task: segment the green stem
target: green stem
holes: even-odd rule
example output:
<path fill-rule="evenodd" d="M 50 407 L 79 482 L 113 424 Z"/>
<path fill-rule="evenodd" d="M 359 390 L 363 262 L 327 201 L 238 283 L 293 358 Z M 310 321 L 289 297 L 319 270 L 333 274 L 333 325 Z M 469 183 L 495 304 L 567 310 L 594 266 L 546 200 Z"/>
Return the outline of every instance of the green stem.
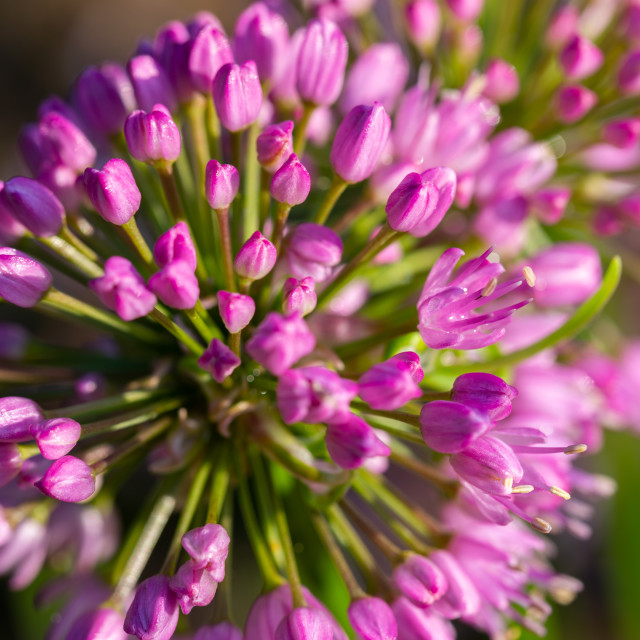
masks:
<path fill-rule="evenodd" d="M 419 460 L 394 450 L 391 455 L 391 460 L 397 463 L 422 478 L 436 485 L 449 495 L 455 494 L 459 486 L 458 482 L 450 478 L 435 468 L 426 464 Z"/>
<path fill-rule="evenodd" d="M 195 307 L 192 309 L 183 310 L 185 314 L 208 345 L 216 335 L 216 333 L 202 317 Z"/>
<path fill-rule="evenodd" d="M 301 157 L 305 149 L 306 145 L 308 125 L 311 117 L 316 108 L 316 106 L 310 103 L 304 103 L 303 108 L 303 112 L 300 121 L 295 124 L 294 131 L 294 139 L 293 141 L 294 151 L 299 158 Z"/>
<path fill-rule="evenodd" d="M 278 203 L 276 214 L 276 218 L 272 238 L 272 240 L 278 254 L 279 254 L 284 230 L 289 213 L 291 209 L 289 205 L 282 203 Z"/>
<path fill-rule="evenodd" d="M 60 237 L 56 236 L 40 237 L 36 240 L 52 250 L 70 263 L 82 273 L 91 278 L 96 278 L 101 277 L 104 273 L 103 269 L 98 265 L 90 260 L 73 246 Z"/>
<path fill-rule="evenodd" d="M 100 260 L 99 256 L 88 246 L 74 234 L 71 231 L 65 223 L 60 231 L 59 236 L 70 245 L 72 246 L 81 253 L 89 260 L 97 264 Z"/>
<path fill-rule="evenodd" d="M 186 218 L 173 172 L 170 166 L 157 169 L 169 208 L 174 221 L 186 221 Z"/>
<path fill-rule="evenodd" d="M 221 161 L 222 159 L 222 154 L 220 142 L 220 138 L 221 130 L 219 118 L 218 118 L 214 103 L 211 95 L 207 95 L 206 100 L 206 109 L 205 113 L 206 119 L 207 133 L 211 156 Z"/>
<path fill-rule="evenodd" d="M 251 234 L 259 228 L 259 223 L 260 167 L 257 156 L 256 143 L 260 126 L 257 120 L 249 127 L 246 140 L 245 157 L 245 162 L 243 174 L 244 186 L 244 197 L 242 223 L 243 229 L 241 237 L 242 241 L 246 240 Z"/>
<path fill-rule="evenodd" d="M 206 520 L 207 523 L 217 523 L 219 522 L 229 485 L 229 467 L 227 462 L 229 453 L 229 448 L 226 443 L 221 443 L 216 451 L 211 484 L 211 488 L 209 498 L 209 502 Z"/>
<path fill-rule="evenodd" d="M 231 234 L 230 230 L 228 208 L 216 210 L 217 219 L 220 231 L 223 259 L 223 263 L 227 288 L 231 292 L 237 291 L 234 269 L 233 268 L 233 252 Z"/>
<path fill-rule="evenodd" d="M 136 222 L 135 217 L 131 217 L 131 219 L 121 226 L 131 244 L 138 254 L 144 263 L 146 268 L 152 273 L 157 269 L 156 265 L 154 261 L 153 254 L 146 241 L 142 235 Z"/>
<path fill-rule="evenodd" d="M 160 324 L 195 355 L 200 356 L 204 350 L 201 344 L 189 335 L 167 316 L 157 307 L 150 312 L 149 316 L 155 320 Z"/>
<path fill-rule="evenodd" d="M 336 174 L 334 174 L 331 185 L 324 198 L 319 209 L 316 214 L 314 222 L 318 224 L 324 224 L 329 216 L 334 206 L 341 195 L 348 185 L 348 183 Z"/>
<path fill-rule="evenodd" d="M 357 527 L 363 531 L 372 542 L 392 561 L 398 557 L 401 553 L 401 549 L 386 536 L 366 518 L 359 513 L 350 503 L 345 500 L 340 500 L 340 506 L 348 517 L 355 523 Z"/>
<path fill-rule="evenodd" d="M 260 173 L 259 219 L 259 228 L 263 228 L 265 223 L 269 216 L 270 205 L 271 201 L 270 186 L 272 175 L 263 168 Z"/>
<path fill-rule="evenodd" d="M 355 401 L 351 405 L 362 413 L 379 416 L 402 422 L 419 428 L 421 425 L 420 416 L 401 411 L 380 410 L 372 409 L 366 403 Z"/>

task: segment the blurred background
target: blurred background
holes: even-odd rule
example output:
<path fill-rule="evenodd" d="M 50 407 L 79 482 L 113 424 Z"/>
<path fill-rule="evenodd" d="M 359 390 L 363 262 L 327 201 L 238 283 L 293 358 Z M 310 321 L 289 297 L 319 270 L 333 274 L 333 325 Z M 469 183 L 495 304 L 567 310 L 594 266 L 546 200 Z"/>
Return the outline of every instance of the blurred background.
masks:
<path fill-rule="evenodd" d="M 0 0 L 0 179 L 6 179 L 24 171 L 16 152 L 16 141 L 21 124 L 35 119 L 38 104 L 51 93 L 66 97 L 74 80 L 84 67 L 105 60 L 125 62 L 141 37 L 150 37 L 163 22 L 172 19 L 186 19 L 198 10 L 207 9 L 218 15 L 229 32 L 235 18 L 249 2 L 242 0 L 203 3 L 195 0 L 22 0 L 15 2 Z M 640 640 L 640 516 L 640 437 L 626 432 L 609 432 L 603 454 L 589 462 L 595 471 L 615 476 L 620 485 L 616 497 L 598 506 L 594 519 L 594 532 L 591 540 L 579 541 L 561 536 L 552 539 L 557 546 L 556 568 L 577 577 L 585 583 L 585 590 L 572 605 L 556 608 L 548 623 L 550 640 Z M 44 637 L 46 628 L 54 615 L 53 609 L 37 610 L 32 601 L 42 583 L 41 579 L 24 593 L 10 593 L 0 581 L 0 639 L 5 640 L 36 640 Z M 629 336 L 638 335 L 637 312 L 640 306 L 637 285 L 626 282 L 607 312 L 621 318 Z M 640 245 L 634 234 L 625 240 L 630 250 Z M 534 637 L 523 633 L 521 639 Z"/>

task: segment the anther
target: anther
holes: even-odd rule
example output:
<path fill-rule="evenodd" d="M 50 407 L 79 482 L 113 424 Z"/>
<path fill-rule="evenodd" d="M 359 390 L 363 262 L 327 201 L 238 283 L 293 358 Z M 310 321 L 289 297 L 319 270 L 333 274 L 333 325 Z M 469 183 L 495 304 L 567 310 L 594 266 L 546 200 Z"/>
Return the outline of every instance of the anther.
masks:
<path fill-rule="evenodd" d="M 550 486 L 549 489 L 550 493 L 562 498 L 565 500 L 569 500 L 571 499 L 571 495 L 569 493 L 562 489 L 556 486 Z"/>
<path fill-rule="evenodd" d="M 575 445 L 570 445 L 564 449 L 564 454 L 569 455 L 577 454 L 585 452 L 587 449 L 587 444 L 577 444 Z"/>
<path fill-rule="evenodd" d="M 511 493 L 514 494 L 526 494 L 530 493 L 534 491 L 534 487 L 531 485 L 518 485 L 513 487 Z"/>
<path fill-rule="evenodd" d="M 530 287 L 534 286 L 536 282 L 536 278 L 535 274 L 530 266 L 525 266 L 522 270 L 523 275 L 527 283 Z"/>
<path fill-rule="evenodd" d="M 483 289 L 481 292 L 481 297 L 486 297 L 492 294 L 495 290 L 497 286 L 498 281 L 497 278 L 492 278 Z"/>
<path fill-rule="evenodd" d="M 547 534 L 551 532 L 552 528 L 550 524 L 545 520 L 539 517 L 535 517 L 531 522 L 531 526 L 539 532 Z"/>

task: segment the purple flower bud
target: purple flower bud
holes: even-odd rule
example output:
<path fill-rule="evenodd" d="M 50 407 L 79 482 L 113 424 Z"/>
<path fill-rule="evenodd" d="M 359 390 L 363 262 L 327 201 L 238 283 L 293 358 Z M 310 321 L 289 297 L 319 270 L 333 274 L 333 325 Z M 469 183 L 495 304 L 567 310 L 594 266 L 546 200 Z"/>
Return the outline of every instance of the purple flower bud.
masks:
<path fill-rule="evenodd" d="M 469 406 L 456 402 L 436 400 L 425 404 L 420 412 L 421 432 L 425 443 L 432 449 L 441 453 L 457 453 L 464 450 L 477 438 L 481 436 L 493 425 L 488 417 L 479 413 Z"/>
<path fill-rule="evenodd" d="M 545 40 L 548 46 L 554 49 L 559 49 L 567 44 L 571 37 L 578 32 L 578 24 L 580 15 L 578 7 L 571 5 L 567 5 L 558 9 L 554 14 L 547 28 Z"/>
<path fill-rule="evenodd" d="M 188 615 L 195 606 L 206 606 L 211 603 L 215 595 L 217 589 L 218 583 L 206 569 L 196 569 L 189 561 L 181 566 L 176 574 L 170 579 L 169 586 L 176 595 L 178 603 L 184 615 Z"/>
<path fill-rule="evenodd" d="M 171 116 L 161 110 L 154 110 L 149 113 L 139 110 L 130 114 L 125 121 L 124 128 L 125 136 L 130 153 L 137 160 L 147 163 L 174 163 L 180 155 L 181 147 L 181 139 L 179 130 Z"/>
<path fill-rule="evenodd" d="M 236 256 L 234 263 L 234 268 L 237 274 L 242 277 L 251 280 L 258 280 L 266 276 L 273 268 L 277 259 L 277 253 L 274 245 L 257 230 L 243 245 Z"/>
<path fill-rule="evenodd" d="M 276 172 L 273 177 L 270 188 L 271 196 L 278 202 L 293 206 L 303 203 L 309 195 L 311 184 L 310 176 L 307 170 L 299 160 L 295 153 L 291 153 L 289 157 L 286 161 Z"/>
<path fill-rule="evenodd" d="M 286 257 L 290 273 L 296 278 L 301 279 L 308 277 L 312 277 L 316 283 L 321 282 L 329 278 L 333 272 L 333 268 L 341 261 L 343 246 L 340 237 L 332 230 L 327 227 L 313 223 L 303 223 L 298 226 L 288 235 Z"/>
<path fill-rule="evenodd" d="M 282 166 L 293 151 L 292 133 L 294 126 L 293 121 L 286 121 L 281 123 L 268 126 L 259 135 L 256 142 L 258 158 L 258 161 L 263 168 L 272 173 L 276 171 Z"/>
<path fill-rule="evenodd" d="M 420 176 L 422 181 L 430 183 L 438 188 L 438 197 L 435 209 L 431 215 L 418 222 L 410 232 L 414 237 L 423 237 L 429 234 L 440 222 L 453 203 L 456 194 L 457 182 L 455 171 L 447 167 L 434 167 L 423 172 Z"/>
<path fill-rule="evenodd" d="M 538 191 L 530 198 L 529 203 L 534 214 L 545 224 L 551 225 L 557 223 L 563 216 L 567 205 L 571 196 L 571 189 L 560 187 L 549 187 Z"/>
<path fill-rule="evenodd" d="M 195 271 L 197 263 L 196 252 L 189 231 L 187 224 L 184 222 L 179 222 L 160 236 L 154 247 L 154 258 L 159 267 L 164 267 L 175 261 L 182 261 L 186 263 L 192 271 Z"/>
<path fill-rule="evenodd" d="M 640 93 L 640 50 L 634 50 L 629 53 L 623 58 L 618 77 L 618 87 L 623 94 L 630 95 L 636 95 Z"/>
<path fill-rule="evenodd" d="M 375 597 L 365 597 L 360 599 L 353 601 L 348 608 L 348 615 L 350 623 L 358 635 L 364 640 L 396 640 L 398 636 L 398 630 L 396 621 L 392 611 L 388 604 L 382 599 Z"/>
<path fill-rule="evenodd" d="M 0 445 L 0 487 L 3 487 L 14 479 L 20 471 L 23 461 L 18 446 L 14 443 L 8 443 L 2 442 Z M 2 535 L 0 535 L 0 543 L 1 545 Z"/>
<path fill-rule="evenodd" d="M 213 627 L 209 626 L 201 627 L 197 630 L 193 640 L 243 640 L 243 635 L 241 631 L 231 623 L 226 621 L 218 624 Z"/>
<path fill-rule="evenodd" d="M 81 436 L 82 429 L 79 423 L 69 418 L 55 418 L 31 425 L 30 432 L 37 444 L 43 457 L 49 460 L 55 460 L 65 455 L 71 451 Z"/>
<path fill-rule="evenodd" d="M 321 423 L 331 419 L 338 414 L 348 411 L 350 402 L 358 394 L 358 385 L 353 381 L 341 378 L 338 374 L 323 367 L 315 366 L 287 370 L 278 379 L 277 394 L 277 405 L 285 424 L 292 424 L 296 422 Z"/>
<path fill-rule="evenodd" d="M 317 304 L 317 296 L 315 292 L 315 283 L 312 277 L 306 277 L 299 281 L 294 278 L 288 278 L 283 285 L 283 312 L 287 315 L 297 312 L 302 316 L 307 315 L 313 311 Z"/>
<path fill-rule="evenodd" d="M 417 173 L 408 173 L 391 194 L 386 205 L 387 220 L 392 229 L 401 232 L 412 231 L 418 224 L 422 224 L 431 217 L 438 201 L 438 188 L 430 182 L 422 179 L 421 175 Z"/>
<path fill-rule="evenodd" d="M 485 492 L 494 495 L 510 495 L 513 485 L 518 483 L 522 478 L 523 470 L 517 457 L 511 448 L 499 439 L 486 435 L 475 440 L 461 452 L 453 454 L 450 459 L 451 466 L 461 478 Z"/>
<path fill-rule="evenodd" d="M 405 598 L 400 597 L 393 604 L 392 609 L 397 621 L 398 626 L 402 631 L 402 640 L 456 640 L 457 636 L 456 631 L 452 624 L 431 608 L 419 608 L 412 604 Z"/>
<path fill-rule="evenodd" d="M 127 640 L 127 635 L 123 629 L 124 620 L 122 615 L 116 610 L 109 608 L 101 608 L 89 611 L 81 615 L 73 624 L 65 640 Z"/>
<path fill-rule="evenodd" d="M 625 118 L 611 121 L 605 125 L 603 132 L 604 140 L 608 143 L 621 149 L 628 149 L 635 146 L 640 138 L 640 118 Z M 640 6 L 637 8 L 640 10 Z"/>
<path fill-rule="evenodd" d="M 118 256 L 114 256 L 105 261 L 105 275 L 90 282 L 89 286 L 107 307 L 115 311 L 119 317 L 126 321 L 133 320 L 147 315 L 153 308 L 157 301 L 156 297 L 146 286 L 144 280 L 129 260 Z"/>
<path fill-rule="evenodd" d="M 394 569 L 393 575 L 395 584 L 398 590 L 415 605 L 421 607 L 430 606 L 446 592 L 448 585 L 446 578 L 440 569 L 430 559 L 411 552 L 403 562 Z"/>
<path fill-rule="evenodd" d="M 342 413 L 334 418 L 328 423 L 325 438 L 327 449 L 332 460 L 344 469 L 354 469 L 362 466 L 367 459 L 382 456 L 389 456 L 391 452 L 390 448 L 378 438 L 374 430 L 361 418 L 352 413 Z"/>
<path fill-rule="evenodd" d="M 96 483 L 91 469 L 82 459 L 67 455 L 54 461 L 52 465 L 48 468 L 41 480 L 33 484 L 43 493 L 58 500 L 65 502 L 80 502 L 86 500 L 94 494 L 96 487 Z"/>
<path fill-rule="evenodd" d="M 518 95 L 520 88 L 520 84 L 517 71 L 514 66 L 499 58 L 495 58 L 490 61 L 485 73 L 486 85 L 483 91 L 483 95 L 496 103 L 505 103 L 511 101 Z"/>
<path fill-rule="evenodd" d="M 214 339 L 203 353 L 198 360 L 198 364 L 201 368 L 210 373 L 216 382 L 221 383 L 240 365 L 241 361 L 239 357 L 228 347 L 218 339 Z"/>
<path fill-rule="evenodd" d="M 588 89 L 580 85 L 572 85 L 561 88 L 555 95 L 555 104 L 558 118 L 562 123 L 570 124 L 579 120 L 596 104 L 598 99 L 596 94 Z"/>
<path fill-rule="evenodd" d="M 228 208 L 237 194 L 239 187 L 239 174 L 237 170 L 234 166 L 220 164 L 217 160 L 213 159 L 206 164 L 205 189 L 205 193 L 210 206 L 215 210 L 224 210 Z"/>
<path fill-rule="evenodd" d="M 0 245 L 12 245 L 27 233 L 27 229 L 14 218 L 10 211 L 4 205 L 1 196 L 0 199 Z M 0 180 L 0 193 L 4 188 L 4 182 Z"/>
<path fill-rule="evenodd" d="M 412 0 L 405 5 L 405 17 L 409 38 L 414 45 L 422 51 L 427 50 L 434 46 L 440 35 L 442 19 L 440 9 L 436 0 Z"/>
<path fill-rule="evenodd" d="M 230 333 L 238 333 L 249 324 L 255 313 L 255 301 L 251 297 L 247 295 L 220 290 L 217 294 L 219 312 L 223 322 Z"/>
<path fill-rule="evenodd" d="M 0 247 L 0 298 L 17 306 L 25 308 L 32 307 L 37 304 L 50 287 L 52 282 L 52 277 L 48 270 L 27 255 L 10 247 Z"/>
<path fill-rule="evenodd" d="M 76 211 L 79 204 L 85 200 L 85 191 L 82 176 L 78 176 L 76 171 L 64 165 L 55 165 L 38 174 L 38 181 L 47 187 L 58 198 L 60 202 L 67 211 Z"/>
<path fill-rule="evenodd" d="M 498 377 L 488 373 L 469 373 L 459 376 L 454 382 L 451 394 L 452 401 L 463 404 L 479 412 L 487 415 L 492 420 L 497 421 L 506 418 L 511 412 L 511 401 L 518 396 L 518 391 Z"/>
<path fill-rule="evenodd" d="M 442 597 L 433 608 L 444 616 L 452 619 L 462 616 L 471 616 L 480 609 L 481 601 L 478 591 L 471 580 L 455 557 L 449 551 L 438 550 L 430 554 L 430 560 L 436 564 L 444 574 L 448 584 L 448 588 Z"/>
<path fill-rule="evenodd" d="M 43 420 L 43 415 L 41 409 L 36 403 L 29 399 L 20 397 L 10 396 L 0 399 L 0 442 L 21 442 L 31 439 L 30 428 Z"/>
<path fill-rule="evenodd" d="M 196 36 L 202 29 L 209 27 L 214 28 L 224 33 L 224 28 L 218 17 L 209 11 L 205 10 L 201 10 L 194 14 L 187 23 L 187 28 L 192 38 Z"/>
<path fill-rule="evenodd" d="M 106 63 L 98 67 L 88 67 L 78 79 L 75 87 L 74 102 L 86 122 L 98 133 L 110 135 L 120 132 L 127 116 L 136 106 L 136 102 L 133 87 L 124 68 L 120 65 L 115 63 Z"/>
<path fill-rule="evenodd" d="M 375 365 L 362 375 L 358 383 L 360 397 L 372 407 L 376 409 L 391 410 L 399 408 L 412 399 L 420 397 L 422 392 L 418 385 L 424 375 L 418 355 L 412 352 L 404 352 Z"/>
<path fill-rule="evenodd" d="M 311 20 L 303 33 L 297 60 L 296 76 L 297 90 L 301 98 L 316 105 L 331 105 L 336 101 L 342 89 L 348 54 L 348 45 L 346 39 L 337 25 L 327 19 Z"/>
<path fill-rule="evenodd" d="M 164 70 L 156 59 L 150 55 L 139 55 L 130 59 L 127 65 L 127 70 L 132 83 L 139 108 L 147 112 L 151 112 L 156 104 L 163 104 L 173 113 L 177 107 L 176 100 L 169 80 Z"/>
<path fill-rule="evenodd" d="M 230 538 L 225 528 L 220 525 L 211 523 L 186 532 L 182 538 L 182 546 L 189 555 L 192 566 L 197 569 L 205 569 L 210 572 L 214 580 L 222 582 L 225 576 L 225 563 L 228 553 Z"/>
<path fill-rule="evenodd" d="M 307 607 L 301 607 L 295 609 L 280 622 L 275 632 L 274 640 L 333 640 L 333 630 L 330 621 L 323 612 L 313 608 Z"/>
<path fill-rule="evenodd" d="M 533 291 L 534 300 L 539 306 L 546 307 L 581 304 L 599 288 L 602 280 L 602 272 L 600 259 L 597 250 L 590 245 L 579 243 L 558 243 L 533 257 L 529 262 L 536 277 L 536 281 Z"/>
<path fill-rule="evenodd" d="M 288 26 L 281 15 L 273 11 L 263 2 L 258 2 L 251 5 L 241 13 L 236 22 L 234 36 L 234 47 L 238 62 L 244 62 L 248 60 L 255 60 L 261 81 L 268 81 L 277 82 L 284 70 L 289 34 Z"/>
<path fill-rule="evenodd" d="M 263 96 L 256 65 L 252 59 L 241 65 L 229 63 L 221 67 L 214 79 L 212 93 L 218 115 L 223 126 L 230 131 L 235 132 L 241 131 L 257 120 L 262 106 Z"/>
<path fill-rule="evenodd" d="M 65 215 L 63 206 L 53 193 L 46 187 L 37 181 L 26 177 L 13 177 L 4 183 L 4 187 L 0 193 L 0 206 L 20 223 L 36 236 L 45 237 L 57 235 L 61 230 Z"/>
<path fill-rule="evenodd" d="M 179 616 L 178 601 L 169 586 L 169 578 L 165 575 L 155 575 L 146 580 L 138 586 L 133 601 L 126 614 L 124 625 L 124 631 L 137 637 L 141 640 L 170 640 L 176 628 Z"/>
<path fill-rule="evenodd" d="M 107 221 L 116 225 L 123 225 L 128 222 L 139 209 L 141 202 L 141 195 L 129 166 L 123 159 L 115 158 L 106 162 L 101 171 L 90 167 L 84 171 L 84 182 L 88 197 L 99 214 Z"/>
<path fill-rule="evenodd" d="M 472 21 L 476 20 L 482 11 L 484 4 L 484 0 L 446 0 L 446 3 L 451 12 L 460 20 L 465 21 Z"/>
<path fill-rule="evenodd" d="M 190 50 L 191 46 L 190 35 L 185 25 L 178 21 L 171 21 L 157 34 L 154 46 L 156 53 L 156 57 L 161 63 L 166 72 L 174 93 L 179 103 L 184 104 L 189 102 L 194 98 L 195 88 L 192 83 L 189 67 Z"/>
<path fill-rule="evenodd" d="M 177 260 L 168 264 L 150 278 L 148 283 L 149 287 L 161 301 L 170 307 L 178 309 L 192 309 L 196 304 L 199 298 L 200 292 L 198 280 L 189 264 L 181 260 Z"/>
<path fill-rule="evenodd" d="M 265 318 L 246 345 L 247 352 L 270 372 L 278 377 L 302 357 L 312 352 L 316 343 L 315 337 L 308 327 L 305 321 L 297 314 L 283 316 L 275 312 L 270 312 Z"/>
<path fill-rule="evenodd" d="M 347 182 L 356 183 L 366 179 L 371 175 L 386 144 L 389 136 L 391 124 L 390 119 L 380 102 L 374 102 L 373 106 L 356 106 L 350 111 L 340 124 L 335 135 L 330 155 L 331 164 L 338 175 Z"/>
<path fill-rule="evenodd" d="M 576 33 L 570 39 L 560 54 L 560 62 L 568 78 L 579 81 L 591 75 L 600 68 L 603 62 L 603 55 L 599 48 L 595 46 L 592 42 Z"/>
<path fill-rule="evenodd" d="M 221 67 L 226 64 L 233 62 L 233 56 L 229 42 L 223 31 L 213 26 L 204 26 L 194 37 L 191 43 L 188 64 L 192 84 L 200 92 L 207 95 L 211 94 L 213 80 Z"/>

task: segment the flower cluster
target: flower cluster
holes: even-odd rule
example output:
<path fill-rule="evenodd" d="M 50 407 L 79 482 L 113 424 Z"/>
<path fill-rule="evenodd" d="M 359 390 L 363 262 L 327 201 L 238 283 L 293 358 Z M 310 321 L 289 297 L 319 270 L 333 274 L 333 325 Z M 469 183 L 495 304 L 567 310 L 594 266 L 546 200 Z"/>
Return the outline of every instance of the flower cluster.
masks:
<path fill-rule="evenodd" d="M 0 402 L 0 568 L 17 590 L 32 582 L 46 563 L 69 568 L 70 579 L 43 588 L 70 596 L 51 629 L 50 639 L 158 640 L 344 640 L 348 623 L 361 640 L 453 640 L 457 618 L 499 640 L 520 625 L 542 635 L 550 597 L 566 604 L 582 585 L 553 570 L 545 534 L 565 529 L 579 537 L 590 535 L 585 502 L 572 507 L 571 496 L 607 497 L 614 481 L 578 468 L 579 453 L 600 448 L 603 423 L 640 427 L 638 345 L 626 345 L 620 359 L 571 340 L 596 316 L 616 288 L 621 262 L 614 257 L 602 275 L 603 239 L 640 223 L 640 184 L 630 172 L 640 165 L 638 6 L 592 2 L 559 6 L 545 19 L 546 3 L 527 3 L 522 16 L 476 0 L 412 0 L 390 3 L 308 0 L 304 16 L 285 3 L 254 3 L 240 15 L 231 34 L 208 12 L 164 25 L 151 41 L 142 41 L 125 66 L 111 62 L 87 69 L 78 79 L 68 101 L 50 97 L 20 135 L 20 151 L 33 177 L 12 177 L 0 188 L 0 298 L 21 308 L 15 319 L 42 313 L 47 319 L 32 332 L 17 322 L 0 324 L 0 357 L 8 390 Z M 328 610 L 317 573 L 330 566 L 346 589 L 342 610 Z M 482 26 L 492 34 L 526 30 L 525 38 L 511 38 L 502 58 L 484 56 Z M 128 512 L 121 542 L 115 513 Z M 237 599 L 250 610 L 244 622 L 237 617 Z M 630 50 L 611 46 L 620 37 Z"/>

